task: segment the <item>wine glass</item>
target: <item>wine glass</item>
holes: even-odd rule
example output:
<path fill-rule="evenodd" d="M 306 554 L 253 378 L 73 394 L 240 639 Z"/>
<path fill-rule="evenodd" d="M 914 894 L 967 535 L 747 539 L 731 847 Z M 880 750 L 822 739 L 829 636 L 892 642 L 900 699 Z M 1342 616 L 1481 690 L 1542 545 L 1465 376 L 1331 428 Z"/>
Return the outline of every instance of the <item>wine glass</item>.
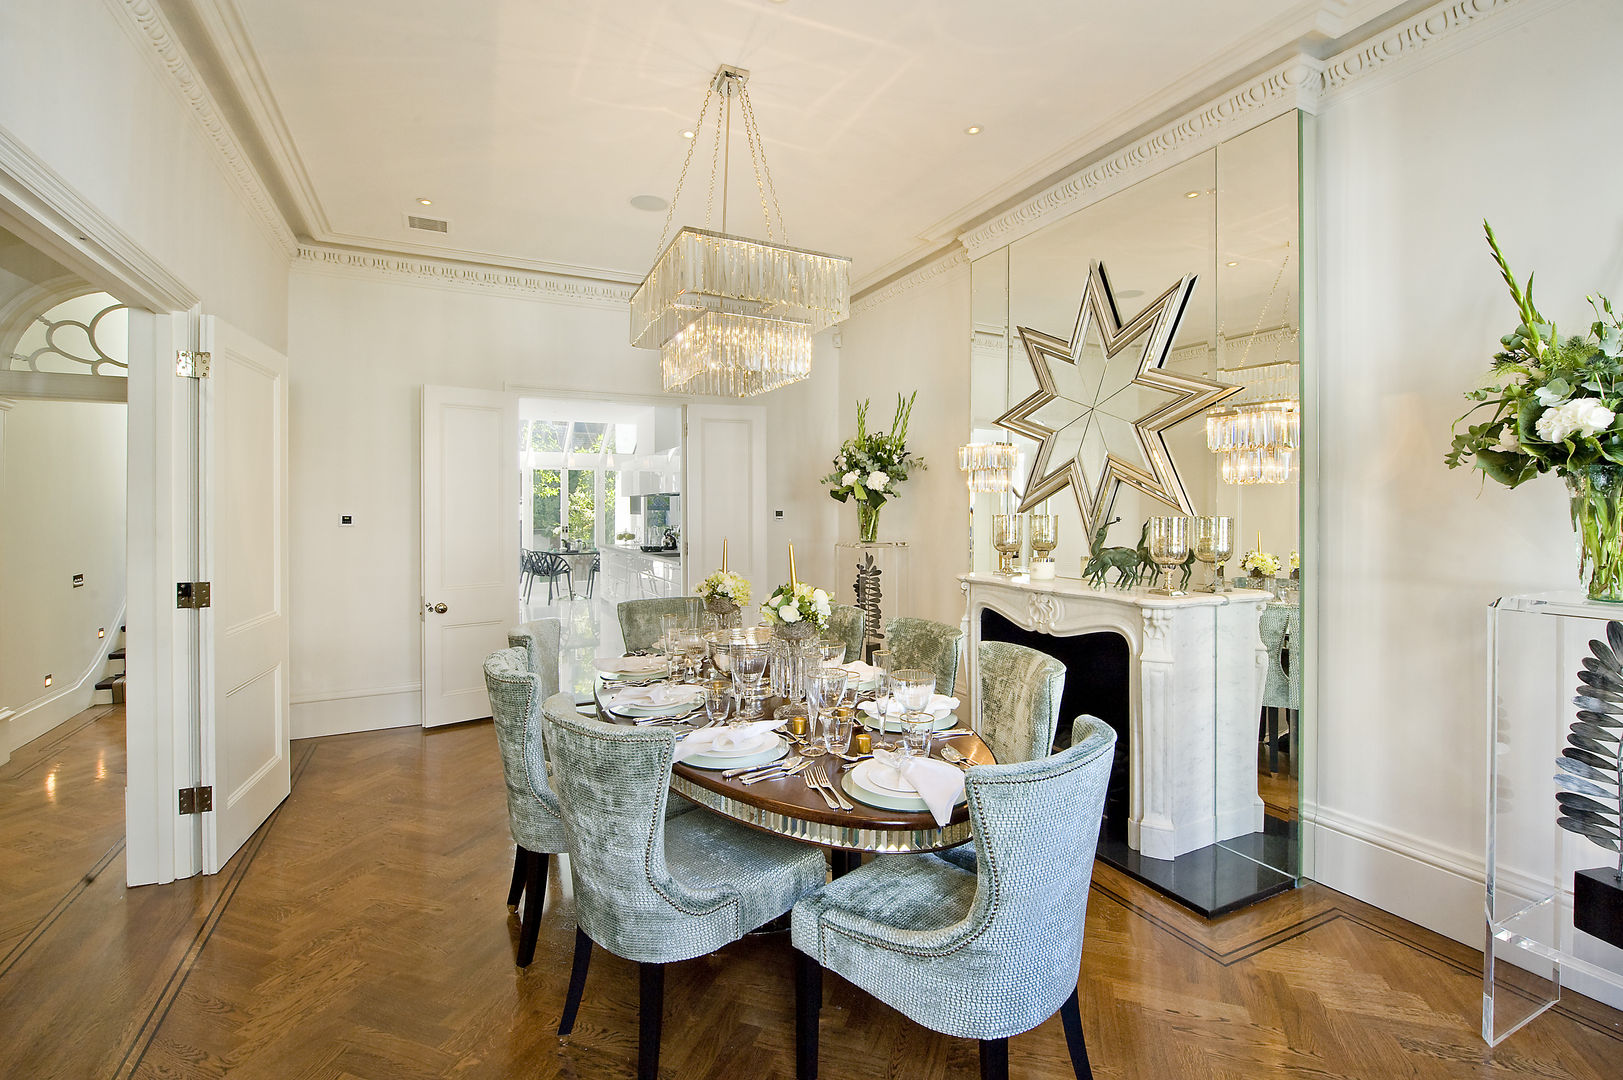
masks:
<path fill-rule="evenodd" d="M 1194 551 L 1197 559 L 1211 567 L 1212 579 L 1203 591 L 1214 593 L 1227 592 L 1227 587 L 1224 576 L 1224 566 L 1233 553 L 1233 518 L 1204 516 L 1195 519 L 1194 532 Z"/>
<path fill-rule="evenodd" d="M 846 646 L 843 641 L 828 639 L 820 639 L 818 646 L 822 666 L 840 666 L 844 664 L 846 653 Z"/>
<path fill-rule="evenodd" d="M 843 668 L 836 666 L 818 666 L 808 673 L 805 681 L 807 703 L 809 710 L 810 733 L 819 754 L 832 748 L 834 733 L 832 729 L 833 710 L 840 702 L 845 690 L 848 674 Z"/>
<path fill-rule="evenodd" d="M 928 707 L 935 692 L 935 673 L 917 669 L 904 669 L 894 672 L 891 679 L 903 711 L 901 721 L 907 732 L 902 741 L 903 754 L 924 756 L 928 754 L 930 729 L 934 719 Z"/>
<path fill-rule="evenodd" d="M 997 573 L 1010 577 L 1016 573 L 1015 561 L 1022 549 L 1022 528 L 1023 518 L 1019 515 L 998 514 L 993 516 L 993 546 L 1000 558 Z"/>
<path fill-rule="evenodd" d="M 706 716 L 711 725 L 727 719 L 733 698 L 732 692 L 733 686 L 731 680 L 713 679 L 705 684 L 706 693 L 704 706 Z"/>
<path fill-rule="evenodd" d="M 761 708 L 761 686 L 767 667 L 771 650 L 768 644 L 736 639 L 729 644 L 728 654 L 734 680 L 740 688 L 739 707 L 739 718 L 758 715 Z"/>
<path fill-rule="evenodd" d="M 1175 596 L 1186 595 L 1180 590 L 1173 589 L 1171 583 L 1172 569 L 1183 563 L 1189 554 L 1189 518 L 1180 516 L 1149 518 L 1148 545 L 1151 558 L 1160 569 L 1163 576 L 1163 586 L 1151 591 L 1157 595 Z"/>
<path fill-rule="evenodd" d="M 684 677 L 687 681 L 696 681 L 704 658 L 708 650 L 708 644 L 700 631 L 691 627 L 684 627 L 676 632 L 675 639 L 676 648 L 683 661 Z"/>

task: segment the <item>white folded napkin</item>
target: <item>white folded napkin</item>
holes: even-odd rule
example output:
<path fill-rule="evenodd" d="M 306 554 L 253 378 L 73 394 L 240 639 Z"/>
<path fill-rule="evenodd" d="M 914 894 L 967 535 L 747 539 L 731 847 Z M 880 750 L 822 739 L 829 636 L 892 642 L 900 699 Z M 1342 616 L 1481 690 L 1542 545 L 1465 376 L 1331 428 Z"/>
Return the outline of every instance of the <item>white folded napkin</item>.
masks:
<path fill-rule="evenodd" d="M 666 671 L 668 661 L 663 657 L 649 656 L 600 657 L 593 661 L 597 670 L 605 674 L 627 674 L 636 675 L 653 674 Z"/>
<path fill-rule="evenodd" d="M 961 702 L 957 698 L 939 694 L 934 694 L 929 705 L 930 714 L 937 720 L 941 720 L 958 708 Z M 864 701 L 858 707 L 867 715 L 876 720 L 881 719 L 879 703 L 874 701 Z M 892 704 L 890 715 L 897 719 L 903 711 Z"/>
<path fill-rule="evenodd" d="M 926 804 L 939 826 L 945 827 L 949 822 L 953 809 L 964 790 L 964 771 L 945 762 L 932 759 L 906 756 L 877 747 L 873 753 L 873 761 L 879 765 L 891 768 L 900 779 L 903 787 L 912 786 Z"/>
<path fill-rule="evenodd" d="M 692 703 L 704 693 L 703 689 L 697 686 L 665 683 L 658 683 L 647 686 L 627 687 L 617 691 L 607 699 L 606 704 L 610 709 L 623 709 L 628 707 L 647 708 L 658 708 Z"/>
<path fill-rule="evenodd" d="M 882 673 L 881 669 L 873 665 L 868 664 L 862 661 L 855 661 L 842 665 L 844 669 L 856 683 L 868 683 L 876 681 Z"/>
<path fill-rule="evenodd" d="M 700 755 L 735 750 L 761 740 L 762 734 L 771 731 L 781 724 L 774 718 L 742 724 L 735 727 L 717 726 L 698 729 L 689 734 L 676 744 L 674 760 L 680 762 Z"/>

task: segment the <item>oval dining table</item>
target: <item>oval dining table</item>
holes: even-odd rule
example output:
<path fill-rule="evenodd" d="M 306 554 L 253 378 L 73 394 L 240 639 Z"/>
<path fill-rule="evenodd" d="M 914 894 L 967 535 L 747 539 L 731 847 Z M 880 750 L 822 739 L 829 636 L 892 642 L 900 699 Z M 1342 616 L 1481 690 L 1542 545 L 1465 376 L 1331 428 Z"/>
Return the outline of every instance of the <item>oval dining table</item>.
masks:
<path fill-rule="evenodd" d="M 725 778 L 722 770 L 704 769 L 680 762 L 673 764 L 671 789 L 702 807 L 762 831 L 844 852 L 883 854 L 931 852 L 967 843 L 972 837 L 966 802 L 956 805 L 946 826 L 940 826 L 928 811 L 910 812 L 880 808 L 857 800 L 841 784 L 841 774 L 850 763 L 830 754 L 816 759 L 827 766 L 831 783 L 845 793 L 854 810 L 830 809 L 819 794 L 797 775 L 745 785 L 740 778 Z M 973 765 L 995 763 L 995 757 L 977 734 L 953 737 L 949 743 Z M 610 722 L 632 726 L 635 720 L 612 713 L 603 705 L 601 678 L 595 687 L 598 716 Z M 768 698 L 769 711 L 778 702 Z"/>

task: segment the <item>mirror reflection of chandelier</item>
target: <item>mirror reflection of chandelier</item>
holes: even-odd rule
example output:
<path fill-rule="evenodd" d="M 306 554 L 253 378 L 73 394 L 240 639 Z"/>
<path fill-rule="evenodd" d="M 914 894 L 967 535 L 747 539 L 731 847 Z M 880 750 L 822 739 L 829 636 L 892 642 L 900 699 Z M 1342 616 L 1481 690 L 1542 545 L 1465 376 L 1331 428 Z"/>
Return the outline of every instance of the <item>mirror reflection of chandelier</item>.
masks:
<path fill-rule="evenodd" d="M 636 347 L 660 349 L 662 385 L 666 392 L 746 397 L 766 393 L 810 376 L 813 334 L 849 318 L 850 259 L 791 247 L 774 237 L 773 210 L 783 239 L 788 239 L 747 87 L 748 72 L 726 64 L 718 70 L 705 97 L 666 218 L 656 262 L 630 301 L 630 341 Z M 737 98 L 769 239 L 765 242 L 726 233 L 727 181 L 733 99 Z M 705 122 L 717 97 L 726 100 L 715 111 L 711 174 L 704 229 L 683 226 L 666 247 L 665 243 L 695 147 L 703 140 Z M 720 232 L 709 231 L 718 171 L 722 189 Z"/>
<path fill-rule="evenodd" d="M 1260 329 L 1291 258 L 1288 250 L 1236 367 L 1219 369 L 1218 377 L 1243 384 L 1244 390 L 1206 417 L 1207 449 L 1220 456 L 1221 480 L 1232 485 L 1281 484 L 1290 482 L 1300 448 L 1299 362 L 1280 358 L 1287 341 L 1294 345 L 1300 332 L 1290 326 L 1288 290 L 1284 305 L 1285 324 L 1266 333 Z M 1271 337 L 1274 351 L 1273 361 L 1251 365 L 1246 362 L 1254 345 Z M 1228 344 L 1219 334 L 1219 357 Z"/>
<path fill-rule="evenodd" d="M 1009 443 L 967 443 L 958 449 L 959 470 L 964 473 L 968 490 L 972 493 L 1002 493 L 1011 490 L 1013 477 L 1019 466 L 1019 455 L 1014 445 Z"/>

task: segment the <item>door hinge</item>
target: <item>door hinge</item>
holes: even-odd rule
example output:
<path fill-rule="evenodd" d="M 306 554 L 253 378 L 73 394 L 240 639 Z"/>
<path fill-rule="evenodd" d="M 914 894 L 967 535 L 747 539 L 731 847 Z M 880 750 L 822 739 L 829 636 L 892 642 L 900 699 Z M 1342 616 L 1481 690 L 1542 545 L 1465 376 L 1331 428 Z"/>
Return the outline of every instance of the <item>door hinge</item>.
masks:
<path fill-rule="evenodd" d="M 178 789 L 179 814 L 183 816 L 188 815 L 212 812 L 212 786 L 201 786 Z"/>
<path fill-rule="evenodd" d="M 177 609 L 194 609 L 207 608 L 211 606 L 211 586 L 209 582 L 181 582 L 176 585 Z"/>
<path fill-rule="evenodd" d="M 211 354 L 208 352 L 176 351 L 176 373 L 178 377 L 189 378 L 205 378 L 209 375 Z"/>

